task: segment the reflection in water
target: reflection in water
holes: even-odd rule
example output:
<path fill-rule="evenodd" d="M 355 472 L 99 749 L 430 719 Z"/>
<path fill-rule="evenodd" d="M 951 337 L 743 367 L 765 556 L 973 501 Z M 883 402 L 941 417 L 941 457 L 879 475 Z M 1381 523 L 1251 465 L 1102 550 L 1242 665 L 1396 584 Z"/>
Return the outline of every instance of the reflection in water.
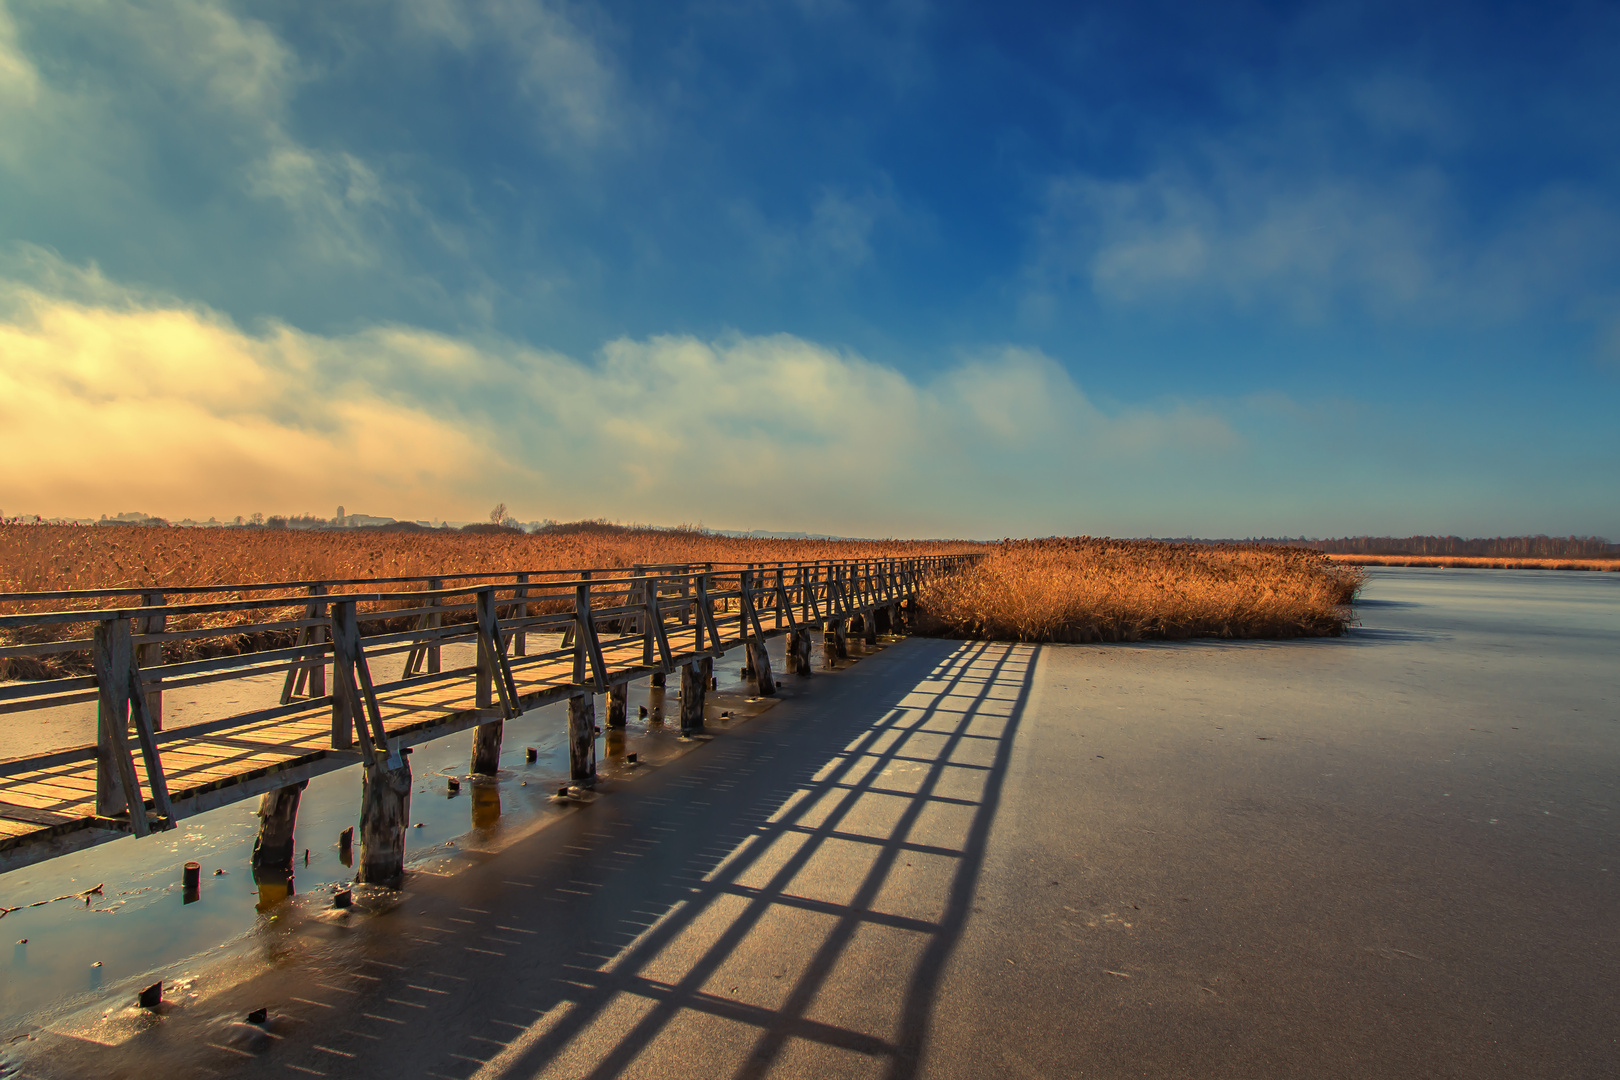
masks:
<path fill-rule="evenodd" d="M 619 758 L 624 755 L 626 743 L 626 731 L 621 728 L 608 728 L 605 733 L 604 740 L 604 756 L 610 758 Z"/>
<path fill-rule="evenodd" d="M 252 874 L 258 889 L 259 899 L 254 908 L 260 913 L 267 913 L 294 894 L 294 876 L 289 868 L 253 867 Z"/>
<path fill-rule="evenodd" d="M 498 785 L 492 781 L 475 781 L 472 786 L 471 797 L 471 821 L 473 828 L 482 831 L 493 829 L 498 823 L 501 813 L 500 791 Z"/>

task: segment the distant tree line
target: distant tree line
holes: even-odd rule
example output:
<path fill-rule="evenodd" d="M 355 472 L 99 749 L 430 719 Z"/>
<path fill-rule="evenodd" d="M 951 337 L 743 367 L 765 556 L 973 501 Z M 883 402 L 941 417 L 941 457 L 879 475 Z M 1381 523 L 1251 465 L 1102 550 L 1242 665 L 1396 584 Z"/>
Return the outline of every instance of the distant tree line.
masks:
<path fill-rule="evenodd" d="M 1599 537 L 1553 537 L 1533 536 L 1478 538 L 1463 538 L 1455 536 L 1359 537 L 1316 540 L 1286 539 L 1277 542 L 1338 554 L 1393 555 L 1505 558 L 1620 558 L 1620 544 L 1612 544 Z"/>

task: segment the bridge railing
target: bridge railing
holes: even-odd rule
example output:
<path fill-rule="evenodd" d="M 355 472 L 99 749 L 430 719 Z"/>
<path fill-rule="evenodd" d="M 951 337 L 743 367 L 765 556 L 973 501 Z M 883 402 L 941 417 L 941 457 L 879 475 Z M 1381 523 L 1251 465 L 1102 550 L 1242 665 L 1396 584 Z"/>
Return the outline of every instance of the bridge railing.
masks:
<path fill-rule="evenodd" d="M 0 714 L 33 713 L 96 702 L 97 742 L 0 761 L 0 825 L 32 812 L 7 796 L 8 782 L 79 764 L 94 778 L 93 824 L 145 834 L 221 801 L 198 798 L 197 772 L 172 765 L 202 739 L 238 727 L 260 733 L 328 717 L 332 768 L 358 760 L 376 768 L 397 769 L 407 745 L 456 730 L 477 726 L 473 771 L 494 773 L 502 721 L 549 702 L 609 695 L 609 724 L 623 725 L 623 687 L 634 679 L 682 673 L 681 730 L 699 728 L 712 659 L 739 645 L 749 646 L 747 667 L 767 695 L 774 677 L 762 642 L 778 634 L 790 635 L 788 666 L 808 675 L 810 630 L 817 629 L 841 649 L 848 620 L 859 617 L 868 636 L 927 580 L 965 567 L 974 554 L 877 559 L 691 564 L 250 584 L 0 594 L 0 658 L 50 665 L 49 677 L 0 683 Z M 234 680 L 260 695 L 250 708 L 223 708 L 178 725 L 165 723 L 165 700 L 180 691 Z M 571 766 L 575 780 L 585 780 L 586 754 L 575 746 Z M 100 606 L 126 597 L 139 598 L 132 606 Z M 214 775 L 205 787 L 216 793 L 223 783 Z"/>

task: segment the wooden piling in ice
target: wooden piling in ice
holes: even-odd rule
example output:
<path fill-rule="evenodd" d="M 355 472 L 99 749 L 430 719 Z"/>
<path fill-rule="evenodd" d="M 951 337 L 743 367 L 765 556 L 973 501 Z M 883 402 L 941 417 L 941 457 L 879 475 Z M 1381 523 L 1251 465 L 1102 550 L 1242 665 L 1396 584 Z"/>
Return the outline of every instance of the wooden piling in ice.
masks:
<path fill-rule="evenodd" d="M 595 697 L 588 692 L 568 699 L 568 736 L 571 780 L 575 783 L 584 784 L 594 783 Z"/>
<path fill-rule="evenodd" d="M 682 735 L 691 734 L 702 730 L 704 725 L 703 712 L 708 680 L 701 661 L 695 660 L 680 666 L 681 678 L 680 721 Z"/>
<path fill-rule="evenodd" d="M 398 889 L 403 883 L 405 842 L 409 821 L 409 808 L 412 780 L 409 757 L 401 753 L 398 767 L 390 768 L 385 759 L 379 758 L 364 769 L 360 830 L 362 849 L 357 881 Z"/>
<path fill-rule="evenodd" d="M 297 814 L 303 792 L 309 781 L 304 780 L 268 792 L 261 796 L 259 810 L 260 825 L 251 860 L 252 866 L 259 869 L 285 869 L 292 865 L 295 853 L 295 830 Z"/>

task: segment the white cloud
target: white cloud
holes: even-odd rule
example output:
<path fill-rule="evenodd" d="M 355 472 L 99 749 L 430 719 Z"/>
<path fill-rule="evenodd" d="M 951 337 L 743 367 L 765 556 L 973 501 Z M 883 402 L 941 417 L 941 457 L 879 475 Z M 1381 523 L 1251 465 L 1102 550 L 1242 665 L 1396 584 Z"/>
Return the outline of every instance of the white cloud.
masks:
<path fill-rule="evenodd" d="M 248 332 L 208 309 L 129 291 L 36 251 L 27 278 L 0 278 L 0 421 L 23 461 L 0 482 L 0 505 L 36 512 L 85 514 L 136 502 L 159 514 L 205 516 L 346 504 L 404 516 L 475 516 L 496 497 L 531 516 L 594 516 L 855 532 L 994 532 L 1054 525 L 1075 513 L 1101 475 L 1110 483 L 1195 451 L 1207 460 L 1242 449 L 1226 421 L 1210 408 L 1186 405 L 1154 410 L 1105 410 L 1092 403 L 1060 366 L 1036 351 L 1003 348 L 969 358 L 924 383 L 853 354 L 787 335 L 700 340 L 682 335 L 612 341 L 591 362 L 502 340 L 466 341 L 405 326 L 379 326 L 341 337 L 314 335 L 277 323 Z"/>

